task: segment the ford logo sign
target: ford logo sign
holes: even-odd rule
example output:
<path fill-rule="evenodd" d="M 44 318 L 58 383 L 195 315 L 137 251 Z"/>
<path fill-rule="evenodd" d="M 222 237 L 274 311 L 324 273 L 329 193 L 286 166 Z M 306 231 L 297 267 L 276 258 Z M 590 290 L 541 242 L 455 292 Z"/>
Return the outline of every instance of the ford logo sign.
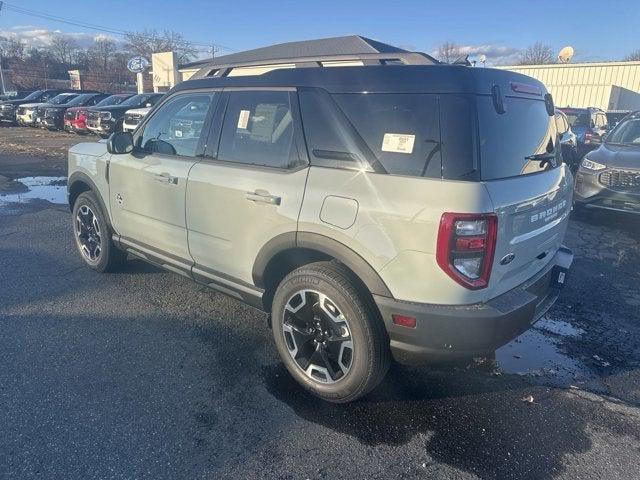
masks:
<path fill-rule="evenodd" d="M 149 66 L 149 61 L 145 58 L 141 56 L 131 58 L 127 63 L 128 70 L 134 73 L 141 73 L 145 71 Z"/>
<path fill-rule="evenodd" d="M 500 260 L 500 264 L 502 265 L 506 265 L 512 262 L 515 258 L 515 254 L 514 253 L 510 253 L 506 255 Z"/>

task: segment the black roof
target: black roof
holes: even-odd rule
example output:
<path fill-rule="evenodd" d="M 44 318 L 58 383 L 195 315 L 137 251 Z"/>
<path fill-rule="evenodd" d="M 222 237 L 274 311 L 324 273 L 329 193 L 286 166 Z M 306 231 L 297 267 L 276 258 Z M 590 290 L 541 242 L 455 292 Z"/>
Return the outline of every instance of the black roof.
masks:
<path fill-rule="evenodd" d="M 333 55 L 350 55 L 380 53 L 408 53 L 406 50 L 358 35 L 334 37 L 302 41 L 282 43 L 222 56 L 211 59 L 201 60 L 182 65 L 179 68 L 212 67 L 223 65 L 247 63 L 262 61 Z"/>
<path fill-rule="evenodd" d="M 332 93 L 359 93 L 363 92 L 382 93 L 472 93 L 490 94 L 493 85 L 499 85 L 505 95 L 518 96 L 529 96 L 525 94 L 515 92 L 512 82 L 537 86 L 540 91 L 539 99 L 546 90 L 544 85 L 531 77 L 505 70 L 461 66 L 457 65 L 436 64 L 434 65 L 389 65 L 345 67 L 334 68 L 328 67 L 277 69 L 261 75 L 228 77 L 207 77 L 184 81 L 172 89 L 172 91 L 201 88 L 246 87 L 311 87 L 322 88 Z"/>

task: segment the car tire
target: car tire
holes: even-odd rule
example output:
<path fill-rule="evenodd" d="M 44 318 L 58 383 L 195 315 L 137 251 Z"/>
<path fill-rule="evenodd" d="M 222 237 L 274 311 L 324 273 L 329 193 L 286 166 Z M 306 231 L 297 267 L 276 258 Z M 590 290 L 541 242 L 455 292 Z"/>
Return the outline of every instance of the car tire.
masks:
<path fill-rule="evenodd" d="M 272 327 L 276 347 L 288 371 L 303 387 L 324 400 L 336 403 L 347 403 L 365 395 L 375 388 L 385 376 L 391 361 L 388 337 L 383 323 L 372 300 L 358 285 L 351 272 L 337 262 L 317 262 L 298 268 L 285 277 L 277 288 L 272 305 Z"/>
<path fill-rule="evenodd" d="M 108 223 L 107 218 L 95 194 L 91 190 L 80 194 L 75 201 L 73 209 L 73 225 L 74 239 L 80 255 L 87 266 L 99 272 L 109 272 L 117 270 L 126 259 L 126 254 L 115 246 L 112 239 L 112 231 Z"/>

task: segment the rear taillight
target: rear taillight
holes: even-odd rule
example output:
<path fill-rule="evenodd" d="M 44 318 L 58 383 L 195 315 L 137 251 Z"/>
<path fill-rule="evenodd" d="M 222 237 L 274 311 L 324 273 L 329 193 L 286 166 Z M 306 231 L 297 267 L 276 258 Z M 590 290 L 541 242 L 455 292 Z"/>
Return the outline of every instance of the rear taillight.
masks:
<path fill-rule="evenodd" d="M 438 236 L 436 255 L 439 267 L 459 284 L 469 289 L 482 289 L 488 285 L 495 249 L 497 233 L 497 217 L 492 214 L 470 214 L 444 213 L 441 219 Z"/>

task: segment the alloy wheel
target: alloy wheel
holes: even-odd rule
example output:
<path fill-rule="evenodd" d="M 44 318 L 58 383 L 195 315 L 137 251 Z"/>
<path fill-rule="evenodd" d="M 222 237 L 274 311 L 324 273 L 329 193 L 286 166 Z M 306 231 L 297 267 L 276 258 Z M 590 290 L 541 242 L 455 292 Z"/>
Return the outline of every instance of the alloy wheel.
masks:
<path fill-rule="evenodd" d="M 99 219 L 88 205 L 83 205 L 78 209 L 75 221 L 75 229 L 76 237 L 81 253 L 89 262 L 94 263 L 98 262 L 102 251 L 102 236 Z"/>
<path fill-rule="evenodd" d="M 287 349 L 291 357 L 299 368 L 311 379 L 318 382 L 328 384 L 337 382 L 346 376 L 353 363 L 353 341 L 348 321 L 332 300 L 318 291 L 305 289 L 297 292 L 289 299 L 285 307 L 283 315 L 282 331 Z"/>

